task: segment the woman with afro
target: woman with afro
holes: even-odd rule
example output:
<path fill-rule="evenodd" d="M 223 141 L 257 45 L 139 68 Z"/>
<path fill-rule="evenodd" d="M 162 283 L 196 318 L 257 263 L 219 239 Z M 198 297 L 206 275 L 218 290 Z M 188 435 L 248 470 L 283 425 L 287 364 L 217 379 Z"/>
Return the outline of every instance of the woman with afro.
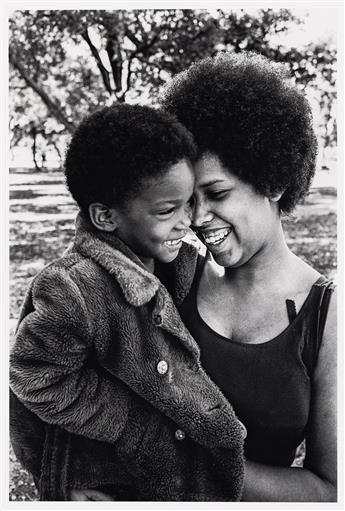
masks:
<path fill-rule="evenodd" d="M 314 173 L 317 148 L 309 105 L 301 93 L 294 87 L 281 66 L 253 53 L 223 54 L 200 61 L 178 75 L 170 82 L 163 99 L 163 107 L 175 115 L 193 134 L 198 147 L 194 201 L 193 228 L 207 249 L 205 257 L 200 256 L 198 268 L 191 291 L 181 307 L 182 318 L 200 346 L 202 365 L 234 407 L 239 419 L 246 427 L 245 453 L 246 459 L 243 501 L 336 501 L 336 309 L 334 284 L 291 252 L 285 241 L 281 220 L 283 214 L 288 214 L 307 193 Z M 303 469 L 292 466 L 297 448 L 304 439 L 307 446 Z"/>

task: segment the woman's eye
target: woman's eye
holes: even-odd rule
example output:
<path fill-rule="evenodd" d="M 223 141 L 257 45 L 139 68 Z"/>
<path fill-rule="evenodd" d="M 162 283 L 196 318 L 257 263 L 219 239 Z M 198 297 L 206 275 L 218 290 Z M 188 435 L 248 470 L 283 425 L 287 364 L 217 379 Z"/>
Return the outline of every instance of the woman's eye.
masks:
<path fill-rule="evenodd" d="M 209 197 L 212 199 L 221 199 L 227 196 L 229 190 L 222 190 L 220 191 L 209 191 Z"/>

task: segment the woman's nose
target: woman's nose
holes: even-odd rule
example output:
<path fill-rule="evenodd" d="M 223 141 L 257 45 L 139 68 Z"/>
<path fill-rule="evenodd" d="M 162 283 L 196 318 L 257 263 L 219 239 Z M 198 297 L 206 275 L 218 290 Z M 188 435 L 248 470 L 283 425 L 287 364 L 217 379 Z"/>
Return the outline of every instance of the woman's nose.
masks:
<path fill-rule="evenodd" d="M 212 219 L 212 215 L 211 211 L 207 208 L 207 204 L 205 202 L 201 201 L 197 201 L 195 200 L 194 202 L 192 218 L 192 223 L 193 227 L 195 227 L 199 228 L 210 221 Z"/>

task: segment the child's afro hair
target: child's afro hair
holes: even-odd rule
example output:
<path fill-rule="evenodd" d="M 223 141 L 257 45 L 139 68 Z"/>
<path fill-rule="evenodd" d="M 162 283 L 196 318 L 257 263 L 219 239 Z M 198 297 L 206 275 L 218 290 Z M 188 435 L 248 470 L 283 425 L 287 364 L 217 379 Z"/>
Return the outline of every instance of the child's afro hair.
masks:
<path fill-rule="evenodd" d="M 122 207 L 139 192 L 139 190 L 153 179 L 163 175 L 173 165 L 184 159 L 195 160 L 196 150 L 192 135 L 188 131 L 175 117 L 167 112 L 154 109 L 146 106 L 132 105 L 121 103 L 95 112 L 83 120 L 75 132 L 66 153 L 65 164 L 65 176 L 68 189 L 82 211 L 88 216 L 88 209 L 90 204 L 98 202 L 110 207 Z"/>
<path fill-rule="evenodd" d="M 218 156 L 222 164 L 244 181 L 251 184 L 257 191 L 269 197 L 284 191 L 279 203 L 281 212 L 289 213 L 300 199 L 306 195 L 315 170 L 315 161 L 317 150 L 316 138 L 313 131 L 310 106 L 304 97 L 292 84 L 283 65 L 271 62 L 266 58 L 252 52 L 222 53 L 213 58 L 206 58 L 194 64 L 188 69 L 176 75 L 167 86 L 162 99 L 162 107 L 172 113 L 192 132 L 198 147 L 199 156 L 206 153 L 212 153 Z"/>

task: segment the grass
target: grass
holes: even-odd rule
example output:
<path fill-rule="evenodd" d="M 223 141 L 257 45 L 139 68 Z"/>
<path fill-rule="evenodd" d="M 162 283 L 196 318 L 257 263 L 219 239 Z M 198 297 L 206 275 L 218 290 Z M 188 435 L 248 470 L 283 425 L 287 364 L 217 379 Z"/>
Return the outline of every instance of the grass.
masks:
<path fill-rule="evenodd" d="M 11 173 L 10 203 L 10 339 L 12 339 L 21 304 L 30 279 L 47 263 L 60 256 L 73 238 L 75 207 L 65 191 L 61 191 L 62 178 L 59 174 L 47 172 L 39 176 L 30 172 L 24 171 Z M 332 188 L 312 189 L 312 191 L 302 205 L 297 208 L 294 217 L 284 219 L 283 223 L 288 243 L 292 250 L 320 272 L 332 278 L 336 278 L 336 190 Z M 10 446 L 10 479 L 9 498 L 13 501 L 28 501 L 37 500 L 37 493 L 31 477 L 19 464 Z M 296 460 L 296 465 L 301 465 L 303 460 L 303 446 Z"/>

